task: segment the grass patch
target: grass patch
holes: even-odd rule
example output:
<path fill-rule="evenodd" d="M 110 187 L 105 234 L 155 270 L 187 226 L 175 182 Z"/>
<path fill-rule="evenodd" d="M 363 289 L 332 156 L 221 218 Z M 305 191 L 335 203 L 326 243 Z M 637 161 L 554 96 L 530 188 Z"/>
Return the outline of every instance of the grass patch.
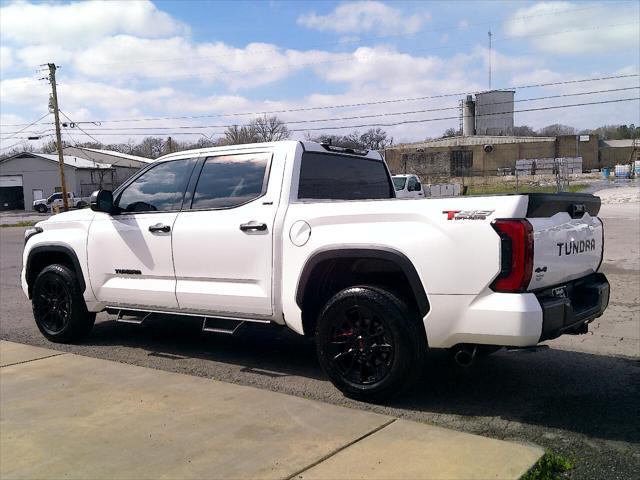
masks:
<path fill-rule="evenodd" d="M 38 222 L 36 221 L 22 221 L 17 223 L 9 224 L 2 224 L 1 223 L 0 228 L 21 227 L 29 227 L 33 226 Z"/>
<path fill-rule="evenodd" d="M 572 462 L 564 456 L 548 451 L 547 451 L 532 469 L 521 478 L 521 480 L 552 480 L 560 478 L 561 474 L 570 470 L 573 468 Z"/>
<path fill-rule="evenodd" d="M 499 185 L 499 183 L 494 185 L 472 186 L 474 185 L 468 187 L 468 195 L 479 195 L 502 194 L 513 194 L 518 193 L 522 194 L 529 193 L 556 193 L 556 187 L 553 185 L 542 186 L 530 185 L 522 185 L 517 192 L 515 184 L 504 183 Z M 580 192 L 588 188 L 588 184 L 571 184 L 566 191 L 572 193 Z"/>

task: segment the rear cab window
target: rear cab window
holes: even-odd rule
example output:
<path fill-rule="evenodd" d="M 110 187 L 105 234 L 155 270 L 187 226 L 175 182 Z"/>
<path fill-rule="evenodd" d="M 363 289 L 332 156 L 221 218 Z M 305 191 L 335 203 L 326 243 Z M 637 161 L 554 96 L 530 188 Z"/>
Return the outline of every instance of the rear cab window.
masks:
<path fill-rule="evenodd" d="M 200 209 L 231 208 L 245 204 L 258 198 L 265 194 L 267 186 L 269 164 L 272 153 L 254 153 L 252 154 L 233 154 L 207 158 L 204 164 L 198 180 L 191 208 Z"/>
<path fill-rule="evenodd" d="M 366 157 L 362 157 L 325 152 L 305 151 L 302 156 L 298 190 L 298 200 L 360 200 L 389 199 L 395 197 L 394 188 L 383 160 Z"/>

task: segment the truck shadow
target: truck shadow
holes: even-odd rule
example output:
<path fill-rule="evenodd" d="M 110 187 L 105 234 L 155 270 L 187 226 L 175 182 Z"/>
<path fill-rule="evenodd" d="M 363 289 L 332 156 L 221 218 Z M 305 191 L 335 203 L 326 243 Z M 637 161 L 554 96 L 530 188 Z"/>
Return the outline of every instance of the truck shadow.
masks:
<path fill-rule="evenodd" d="M 470 368 L 462 369 L 454 365 L 446 352 L 433 351 L 428 357 L 425 370 L 419 382 L 402 396 L 382 406 L 366 406 L 381 413 L 411 416 L 419 412 L 424 414 L 427 421 L 443 415 L 455 415 L 465 423 L 478 422 L 477 432 L 484 432 L 479 417 L 494 418 L 544 427 L 566 430 L 596 438 L 640 443 L 640 422 L 637 403 L 640 392 L 640 361 L 561 350 L 549 349 L 540 352 L 502 351 L 481 360 Z M 201 334 L 200 322 L 184 321 L 177 325 L 175 321 L 156 319 L 144 327 L 121 324 L 111 320 L 98 322 L 84 345 L 101 346 L 119 345 L 147 350 L 150 366 L 220 379 L 220 365 L 229 372 L 227 379 L 302 396 L 308 396 L 308 389 L 313 389 L 314 396 L 322 400 L 359 407 L 364 404 L 343 398 L 326 379 L 317 362 L 313 341 L 296 335 L 285 329 L 266 327 L 250 327 L 238 337 Z M 209 372 L 207 365 L 199 360 L 212 361 Z M 437 424 L 447 425 L 438 419 Z"/>

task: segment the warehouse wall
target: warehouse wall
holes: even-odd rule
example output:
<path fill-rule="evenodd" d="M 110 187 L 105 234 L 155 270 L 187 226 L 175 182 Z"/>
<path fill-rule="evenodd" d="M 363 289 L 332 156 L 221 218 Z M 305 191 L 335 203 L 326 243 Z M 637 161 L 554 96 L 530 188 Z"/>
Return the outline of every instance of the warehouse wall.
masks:
<path fill-rule="evenodd" d="M 439 147 L 398 147 L 386 150 L 385 158 L 392 173 L 405 173 L 405 159 L 407 159 L 407 173 L 422 174 L 417 170 L 433 172 L 438 168 L 444 174 L 448 174 L 450 170 L 452 151 L 473 151 L 473 171 L 478 172 L 484 172 L 493 173 L 497 172 L 498 168 L 513 167 L 517 159 L 555 157 L 555 147 L 554 142 L 542 141 L 538 142 L 499 144 L 492 145 L 493 149 L 490 153 L 484 152 L 484 145 L 455 146 Z M 416 168 L 416 163 L 422 158 L 431 163 L 428 168 L 422 167 Z"/>
<path fill-rule="evenodd" d="M 60 186 L 59 164 L 42 158 L 22 157 L 15 158 L 3 161 L 0 165 L 0 175 L 22 175 L 25 210 L 32 211 L 33 195 L 33 189 L 41 189 L 45 198 L 55 192 L 56 187 Z M 79 191 L 79 186 L 77 180 L 75 168 L 69 166 L 65 166 L 65 180 L 70 191 Z"/>
<path fill-rule="evenodd" d="M 616 164 L 629 163 L 633 149 L 632 147 L 605 147 L 600 147 L 599 154 L 599 163 L 601 167 L 614 167 Z"/>
<path fill-rule="evenodd" d="M 433 147 L 425 146 L 419 146 L 393 147 L 385 151 L 385 158 L 392 173 L 406 173 L 413 173 L 420 175 L 426 173 L 430 175 L 438 168 L 444 174 L 448 174 L 451 169 L 452 151 L 473 151 L 473 171 L 478 173 L 495 174 L 499 168 L 507 168 L 514 167 L 516 160 L 525 159 L 567 157 L 581 156 L 583 160 L 583 168 L 587 170 L 600 168 L 598 145 L 597 135 L 588 135 L 588 141 L 580 141 L 578 137 L 574 135 L 557 137 L 555 142 L 547 140 L 492 144 L 492 152 L 485 152 L 484 145 L 444 146 Z"/>
<path fill-rule="evenodd" d="M 583 157 L 583 169 L 588 170 L 600 168 L 600 164 L 598 160 L 598 135 L 588 135 L 589 141 L 580 141 L 580 137 L 587 137 L 585 136 L 568 135 L 566 136 L 558 136 L 556 139 L 557 148 L 555 157 Z"/>

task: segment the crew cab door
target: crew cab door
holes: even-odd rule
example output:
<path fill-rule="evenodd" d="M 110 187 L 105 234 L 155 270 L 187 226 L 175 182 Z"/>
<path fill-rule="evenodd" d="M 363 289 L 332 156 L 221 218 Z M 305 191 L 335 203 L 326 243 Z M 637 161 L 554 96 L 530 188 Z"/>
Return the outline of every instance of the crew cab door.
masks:
<path fill-rule="evenodd" d="M 146 309 L 176 309 L 178 305 L 175 294 L 175 277 L 172 258 L 172 241 L 173 227 L 183 200 L 185 191 L 196 161 L 192 159 L 181 159 L 157 163 L 144 171 L 121 191 L 114 200 L 115 214 L 97 213 L 92 223 L 88 237 L 88 261 L 91 285 L 97 299 L 109 306 L 119 306 Z"/>
<path fill-rule="evenodd" d="M 279 183 L 272 181 L 269 188 L 269 174 L 272 162 L 272 152 L 263 150 L 248 153 L 228 154 L 208 157 L 204 160 L 191 199 L 178 216 L 173 233 L 173 255 L 176 277 L 176 295 L 181 310 L 240 317 L 267 317 L 272 315 L 272 287 L 273 231 L 282 177 Z"/>

